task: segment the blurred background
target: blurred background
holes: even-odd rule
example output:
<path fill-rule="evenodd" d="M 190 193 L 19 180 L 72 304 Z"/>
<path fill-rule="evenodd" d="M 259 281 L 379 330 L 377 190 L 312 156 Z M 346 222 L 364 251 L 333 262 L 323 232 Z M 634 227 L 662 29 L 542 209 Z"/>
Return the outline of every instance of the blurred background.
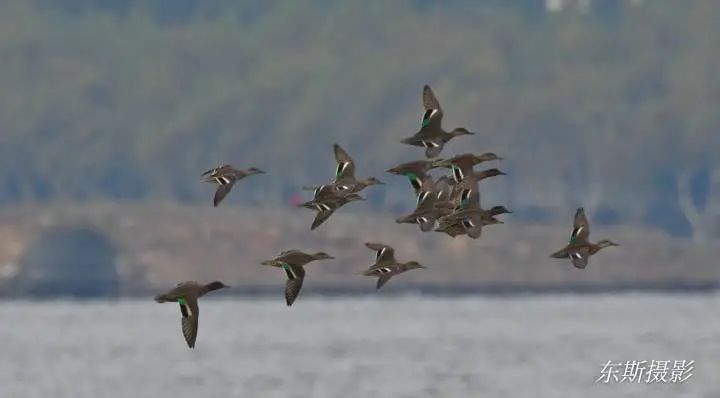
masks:
<path fill-rule="evenodd" d="M 720 248 L 720 74 L 720 3 L 714 0 L 490 0 L 359 2 L 348 1 L 4 0 L 0 4 L 0 293 L 0 323 L 19 316 L 16 329 L 0 331 L 0 338 L 15 343 L 8 361 L 0 364 L 6 382 L 36 379 L 15 366 L 42 361 L 26 350 L 28 331 L 89 322 L 97 316 L 125 324 L 134 314 L 150 323 L 162 312 L 162 323 L 133 332 L 119 349 L 102 338 L 86 343 L 103 353 L 95 361 L 141 354 L 163 357 L 155 343 L 185 358 L 176 308 L 158 308 L 147 299 L 183 280 L 222 280 L 236 288 L 226 294 L 258 295 L 265 312 L 243 307 L 256 322 L 331 322 L 317 332 L 329 336 L 348 325 L 343 308 L 387 308 L 356 325 L 361 340 L 334 340 L 329 350 L 293 353 L 340 362 L 366 347 L 371 324 L 394 319 L 445 319 L 447 328 L 425 335 L 404 323 L 398 327 L 417 334 L 413 353 L 391 367 L 412 369 L 394 391 L 354 381 L 386 377 L 377 361 L 333 369 L 348 381 L 336 389 L 302 372 L 287 379 L 262 376 L 234 387 L 193 373 L 194 366 L 216 354 L 250 349 L 210 335 L 224 319 L 209 312 L 197 344 L 209 348 L 151 392 L 158 396 L 185 396 L 196 388 L 210 396 L 243 392 L 265 397 L 387 396 L 392 397 L 469 397 L 518 393 L 512 374 L 497 382 L 473 368 L 436 373 L 412 364 L 437 361 L 446 351 L 503 357 L 502 345 L 518 354 L 487 369 L 526 363 L 525 378 L 549 377 L 568 387 L 560 392 L 547 380 L 520 396 L 575 396 L 594 380 L 606 360 L 709 359 L 696 365 L 709 376 L 718 369 L 720 335 L 705 316 L 720 306 L 714 292 L 720 280 L 717 258 Z M 385 172 L 397 164 L 423 158 L 423 150 L 399 143 L 419 129 L 422 85 L 430 84 L 443 107 L 445 127 L 465 127 L 479 134 L 450 141 L 441 156 L 492 151 L 506 158 L 496 166 L 509 174 L 481 182 L 483 207 L 502 204 L 513 210 L 502 225 L 487 228 L 480 240 L 423 232 L 393 220 L 415 208 L 408 180 Z M 341 144 L 356 160 L 358 177 L 374 176 L 387 183 L 362 192 L 368 201 L 345 206 L 316 231 L 309 232 L 314 213 L 293 205 L 311 194 L 300 187 L 329 181 L 334 175 L 333 143 Z M 374 281 L 355 274 L 374 261 L 365 241 L 381 241 L 394 246 L 399 260 L 417 260 L 430 268 L 396 277 L 380 292 L 383 298 L 420 292 L 432 295 L 396 304 L 365 297 L 357 304 L 345 295 L 375 295 Z M 287 248 L 329 252 L 338 259 L 310 265 L 302 296 L 287 317 L 282 298 L 283 274 L 258 264 Z M 592 223 L 592 241 L 608 238 L 623 244 L 594 256 L 585 272 L 547 256 L 567 243 L 573 213 L 583 205 Z M 560 373 L 538 373 L 544 363 L 527 359 L 530 344 L 549 344 L 545 359 L 577 334 L 586 336 L 566 354 L 584 357 L 578 381 Z M 720 392 L 699 375 L 685 390 L 660 386 L 594 389 L 590 396 L 717 397 Z M 212 208 L 213 186 L 200 180 L 201 172 L 224 163 L 268 172 L 239 182 L 219 208 Z M 68 386 L 64 376 L 31 391 L 24 382 L 0 396 L 99 396 L 108 383 Z M 629 296 L 599 306 L 591 297 L 569 294 L 540 299 L 467 298 L 468 293 L 611 292 L 631 291 Z M 60 301 L 34 303 L 17 299 L 59 296 L 143 299 L 83 304 Z M 68 340 L 34 332 L 50 340 L 36 349 L 56 347 L 71 359 L 80 335 L 66 330 Z M 471 326 L 482 324 L 512 341 L 473 340 Z M 426 348 L 453 331 L 452 324 L 471 334 L 455 338 L 452 348 Z M 658 299 L 632 296 L 639 290 L 682 292 Z M 639 326 L 603 334 L 615 313 L 617 325 L 632 321 Z M 536 340 L 512 340 L 516 328 L 540 332 Z M 153 381 L 134 374 L 116 385 L 150 385 Z M 488 311 L 502 307 L 487 324 L 472 300 Z M 628 341 L 645 341 L 653 350 L 628 350 Z M 288 337 L 272 348 L 285 351 L 299 342 Z M 266 331 L 251 329 L 247 342 L 267 338 Z M 137 396 L 138 392 L 118 389 L 117 396 Z M 543 320 L 558 327 L 542 334 Z M 83 378 L 90 368 L 64 375 Z M 664 359 L 657 347 L 673 347 Z M 291 386 L 275 391 L 267 386 L 279 383 Z"/>
<path fill-rule="evenodd" d="M 720 118 L 715 105 L 720 100 L 718 4 L 714 1 L 567 0 L 403 1 L 386 3 L 310 2 L 78 0 L 74 1 L 19 0 L 0 3 L 0 205 L 0 275 L 3 293 L 133 294 L 178 280 L 222 278 L 232 283 L 258 287 L 268 281 L 257 263 L 288 247 L 328 251 L 344 261 L 316 265 L 318 288 L 365 286 L 367 281 L 347 275 L 372 259 L 362 242 L 381 239 L 438 267 L 423 274 L 399 278 L 396 285 L 446 289 L 504 287 L 560 288 L 564 286 L 613 288 L 619 286 L 716 287 L 720 273 L 714 261 L 720 234 Z M 442 155 L 494 151 L 507 159 L 497 166 L 509 175 L 482 182 L 483 206 L 503 204 L 514 211 L 503 226 L 489 228 L 482 240 L 455 239 L 393 223 L 394 218 L 412 210 L 414 202 L 407 180 L 384 172 L 397 164 L 423 158 L 422 150 L 398 143 L 418 130 L 422 86 L 430 83 L 444 108 L 446 127 L 465 126 L 479 135 L 451 141 Z M 358 163 L 358 176 L 376 176 L 388 184 L 366 190 L 367 202 L 346 206 L 318 230 L 308 234 L 313 212 L 295 208 L 303 185 L 327 182 L 334 174 L 333 144 L 345 146 Z M 611 238 L 623 244 L 622 250 L 606 250 L 585 274 L 547 258 L 566 241 L 574 209 L 584 205 L 593 224 L 593 239 Z M 268 174 L 241 181 L 219 209 L 210 209 L 214 187 L 201 181 L 200 172 L 223 163 L 266 170 Z M 101 279 L 110 287 L 95 289 L 75 283 L 76 277 Z M 69 286 L 36 286 L 43 274 Z"/>

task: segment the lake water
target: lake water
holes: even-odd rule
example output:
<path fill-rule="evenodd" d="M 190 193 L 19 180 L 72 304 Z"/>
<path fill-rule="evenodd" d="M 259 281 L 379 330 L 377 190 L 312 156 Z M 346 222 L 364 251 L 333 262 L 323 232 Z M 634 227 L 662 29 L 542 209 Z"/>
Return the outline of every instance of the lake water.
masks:
<path fill-rule="evenodd" d="M 151 398 L 214 397 L 300 398 L 543 397 L 627 397 L 720 398 L 720 296 L 714 294 L 692 295 L 652 295 L 648 294 L 438 298 L 419 296 L 364 298 L 328 298 L 301 295 L 292 308 L 286 308 L 280 291 L 277 298 L 254 299 L 238 297 L 202 300 L 199 334 L 196 349 L 188 350 L 181 334 L 178 306 L 154 303 L 151 299 L 110 302 L 44 302 L 0 301 L 0 397 L 34 398 Z M 630 360 L 695 360 L 693 376 L 682 384 L 595 383 L 606 361 L 623 362 Z"/>

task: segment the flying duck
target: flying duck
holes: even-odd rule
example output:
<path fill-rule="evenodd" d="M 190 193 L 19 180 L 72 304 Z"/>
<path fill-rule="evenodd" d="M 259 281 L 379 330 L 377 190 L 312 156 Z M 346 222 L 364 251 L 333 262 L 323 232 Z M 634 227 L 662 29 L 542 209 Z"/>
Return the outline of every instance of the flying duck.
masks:
<path fill-rule="evenodd" d="M 335 259 L 333 257 L 324 252 L 319 252 L 312 254 L 293 249 L 284 251 L 278 256 L 272 259 L 264 261 L 260 264 L 270 266 L 282 268 L 286 272 L 287 280 L 285 290 L 286 305 L 291 306 L 296 299 L 302 287 L 305 275 L 304 266 L 310 262 L 317 260 L 328 259 Z"/>
<path fill-rule="evenodd" d="M 362 272 L 362 275 L 369 276 L 374 276 L 378 277 L 376 289 L 380 289 L 393 276 L 417 268 L 427 268 L 415 261 L 400 263 L 395 260 L 393 248 L 389 246 L 379 243 L 366 243 L 365 245 L 370 249 L 376 251 L 376 256 L 375 263 L 369 267 L 366 271 Z"/>
<path fill-rule="evenodd" d="M 441 107 L 431 88 L 426 84 L 423 89 L 423 93 L 422 98 L 425 111 L 422 117 L 420 130 L 413 136 L 402 140 L 401 142 L 408 145 L 424 147 L 426 148 L 425 154 L 427 158 L 433 158 L 438 157 L 446 142 L 457 136 L 475 134 L 464 128 L 456 128 L 450 132 L 446 132 L 442 127 L 443 112 Z"/>
<path fill-rule="evenodd" d="M 205 285 L 201 285 L 194 281 L 187 281 L 178 284 L 175 288 L 166 293 L 156 296 L 155 301 L 159 303 L 170 302 L 178 302 L 179 304 L 182 317 L 181 321 L 182 331 L 187 344 L 189 348 L 194 348 L 198 330 L 198 324 L 199 314 L 198 299 L 207 293 L 216 290 L 229 287 L 218 281 L 213 282 Z"/>
<path fill-rule="evenodd" d="M 214 198 L 214 205 L 216 208 L 232 189 L 232 188 L 237 181 L 251 175 L 264 173 L 263 171 L 253 167 L 246 170 L 239 170 L 230 165 L 222 165 L 222 166 L 211 169 L 203 173 L 202 176 L 206 177 L 205 181 L 217 184 L 218 186 Z"/>
<path fill-rule="evenodd" d="M 579 269 L 584 269 L 588 264 L 590 256 L 596 253 L 603 248 L 613 246 L 621 246 L 609 240 L 602 240 L 596 243 L 596 244 L 589 242 L 590 227 L 583 208 L 578 208 L 575 215 L 573 227 L 568 245 L 564 248 L 552 254 L 550 258 L 570 258 L 574 266 Z"/>

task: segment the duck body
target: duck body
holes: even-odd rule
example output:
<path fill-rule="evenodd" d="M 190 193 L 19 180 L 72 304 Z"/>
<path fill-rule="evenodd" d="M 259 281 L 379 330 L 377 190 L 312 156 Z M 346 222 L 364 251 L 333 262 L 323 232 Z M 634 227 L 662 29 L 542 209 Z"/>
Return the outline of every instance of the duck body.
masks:
<path fill-rule="evenodd" d="M 155 297 L 155 301 L 159 303 L 172 302 L 178 302 L 180 307 L 181 315 L 181 326 L 184 337 L 189 348 L 194 348 L 197 336 L 199 316 L 199 312 L 198 299 L 211 291 L 229 287 L 218 281 L 203 285 L 193 281 L 180 282 L 174 289 Z"/>
<path fill-rule="evenodd" d="M 283 269 L 287 277 L 285 289 L 286 306 L 292 306 L 299 294 L 303 284 L 305 276 L 305 271 L 304 266 L 313 261 L 327 259 L 335 258 L 323 252 L 308 253 L 298 250 L 293 249 L 284 251 L 279 255 L 272 259 L 264 261 L 260 264 L 267 266 L 277 267 Z"/>
<path fill-rule="evenodd" d="M 426 267 L 414 261 L 403 263 L 396 261 L 394 255 L 394 249 L 390 246 L 380 243 L 375 243 L 369 242 L 364 245 L 370 249 L 376 251 L 375 263 L 360 274 L 367 276 L 377 277 L 376 289 L 380 289 L 385 284 L 394 276 L 411 270 L 420 268 L 424 269 Z"/>
<path fill-rule="evenodd" d="M 417 196 L 422 189 L 423 182 L 427 180 L 429 171 L 433 168 L 433 161 L 420 160 L 401 164 L 388 170 L 387 172 L 392 174 L 406 176 L 415 192 Z"/>
<path fill-rule="evenodd" d="M 589 262 L 589 257 L 605 247 L 616 246 L 621 246 L 609 240 L 602 240 L 596 243 L 589 242 L 590 228 L 589 224 L 583 208 L 578 208 L 575 215 L 573 226 L 568 244 L 562 249 L 550 255 L 551 258 L 569 258 L 574 266 L 579 269 L 585 269 Z"/>
<path fill-rule="evenodd" d="M 206 182 L 210 182 L 218 185 L 213 202 L 214 207 L 217 207 L 232 189 L 236 182 L 248 176 L 256 174 L 263 174 L 263 171 L 254 167 L 246 170 L 239 170 L 230 165 L 226 164 L 206 171 L 202 175 L 205 179 Z"/>
<path fill-rule="evenodd" d="M 430 176 L 426 176 L 425 181 L 422 185 L 422 189 L 417 197 L 416 208 L 411 214 L 397 218 L 396 223 L 417 224 L 422 232 L 431 231 L 435 225 L 437 219 L 449 213 L 450 209 L 446 207 L 436 206 L 439 201 L 439 192 L 436 188 Z"/>
<path fill-rule="evenodd" d="M 442 126 L 443 111 L 438 101 L 431 88 L 425 84 L 422 95 L 424 111 L 422 118 L 420 130 L 412 136 L 402 140 L 401 142 L 408 145 L 416 146 L 425 148 L 425 154 L 427 158 L 435 158 L 440 154 L 445 144 L 453 138 L 462 135 L 470 135 L 475 134 L 464 128 L 457 128 L 449 132 L 445 131 Z"/>
<path fill-rule="evenodd" d="M 298 205 L 313 210 L 317 212 L 316 216 L 311 226 L 311 230 L 315 229 L 325 222 L 337 209 L 351 202 L 364 200 L 365 199 L 356 194 L 350 194 L 342 196 L 333 194 L 318 200 L 314 200 Z"/>

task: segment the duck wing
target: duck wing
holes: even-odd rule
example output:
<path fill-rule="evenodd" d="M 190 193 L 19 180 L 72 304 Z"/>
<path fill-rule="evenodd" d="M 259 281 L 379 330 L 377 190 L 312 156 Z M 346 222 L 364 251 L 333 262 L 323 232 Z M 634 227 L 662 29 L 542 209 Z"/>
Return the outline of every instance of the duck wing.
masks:
<path fill-rule="evenodd" d="M 199 308 L 196 298 L 188 297 L 190 298 L 181 298 L 178 300 L 182 317 L 181 322 L 182 331 L 187 344 L 189 348 L 194 348 L 198 330 Z"/>
<path fill-rule="evenodd" d="M 379 289 L 385 284 L 389 281 L 392 276 L 392 274 L 384 274 L 379 276 L 377 281 L 376 288 L 377 289 Z"/>
<path fill-rule="evenodd" d="M 393 265 L 395 265 L 397 262 L 394 257 L 394 249 L 390 246 L 379 243 L 373 243 L 369 242 L 364 245 L 370 249 L 376 251 L 376 257 L 375 266 L 382 267 Z"/>
<path fill-rule="evenodd" d="M 573 228 L 571 232 L 570 243 L 582 242 L 586 242 L 589 238 L 590 231 L 589 224 L 587 219 L 583 208 L 578 208 L 575 215 L 574 220 Z"/>
<path fill-rule="evenodd" d="M 334 144 L 334 150 L 335 158 L 337 163 L 336 172 L 336 181 L 345 178 L 355 179 L 355 163 L 351 156 L 341 147 L 337 144 Z"/>
<path fill-rule="evenodd" d="M 589 247 L 582 247 L 580 248 L 568 250 L 568 254 L 574 266 L 579 269 L 585 269 L 588 264 L 590 254 L 589 253 Z"/>
<path fill-rule="evenodd" d="M 425 111 L 422 117 L 420 135 L 425 131 L 430 132 L 436 131 L 440 129 L 443 112 L 439 102 L 433 92 L 429 85 L 425 85 L 423 89 L 422 98 L 423 106 Z"/>
<path fill-rule="evenodd" d="M 213 200 L 214 207 L 217 207 L 220 203 L 228 194 L 232 189 L 236 180 L 226 179 L 227 183 L 220 183 L 215 193 L 214 198 L 214 202 Z"/>
<path fill-rule="evenodd" d="M 318 210 L 315 218 L 311 226 L 311 230 L 314 230 L 322 224 L 335 212 L 336 208 L 331 206 L 329 206 L 322 209 L 323 210 Z"/>
<path fill-rule="evenodd" d="M 286 305 L 291 306 L 296 299 L 302 287 L 305 275 L 305 271 L 303 267 L 289 264 L 284 264 L 283 269 L 285 270 L 287 278 L 285 290 Z"/>

